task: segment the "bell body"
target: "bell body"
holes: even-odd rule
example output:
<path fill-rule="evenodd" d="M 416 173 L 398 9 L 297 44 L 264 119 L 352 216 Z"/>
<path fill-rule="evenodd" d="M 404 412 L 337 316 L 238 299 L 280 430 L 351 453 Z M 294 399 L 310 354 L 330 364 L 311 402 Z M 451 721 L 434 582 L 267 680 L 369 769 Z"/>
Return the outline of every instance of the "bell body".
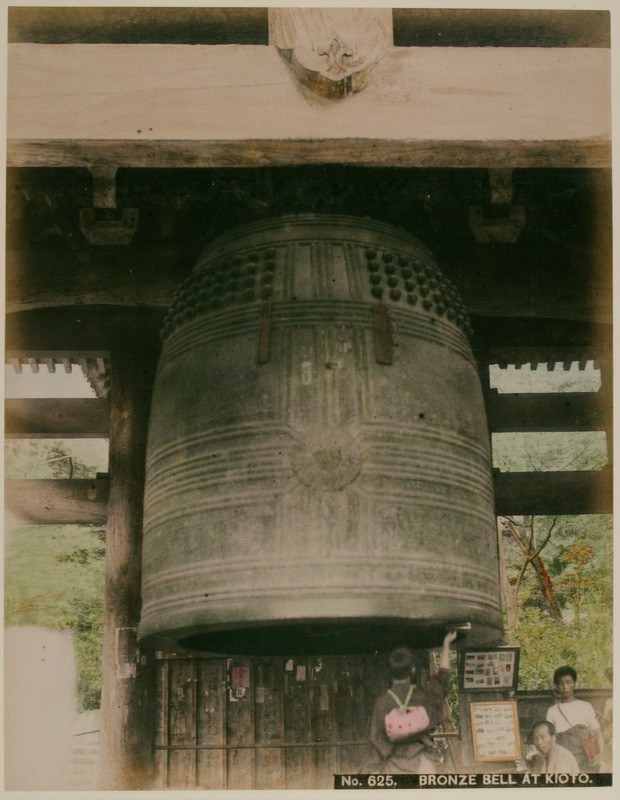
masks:
<path fill-rule="evenodd" d="M 408 233 L 367 219 L 310 215 L 266 220 L 225 235 L 208 247 L 176 295 L 163 331 L 164 342 L 153 395 L 148 446 L 143 547 L 143 610 L 139 633 L 143 644 L 191 648 L 206 652 L 281 653 L 371 652 L 398 643 L 435 647 L 449 623 L 472 622 L 469 643 L 496 643 L 502 638 L 496 534 L 487 425 L 478 373 L 467 336 L 468 321 L 455 289 L 442 277 L 429 251 Z"/>

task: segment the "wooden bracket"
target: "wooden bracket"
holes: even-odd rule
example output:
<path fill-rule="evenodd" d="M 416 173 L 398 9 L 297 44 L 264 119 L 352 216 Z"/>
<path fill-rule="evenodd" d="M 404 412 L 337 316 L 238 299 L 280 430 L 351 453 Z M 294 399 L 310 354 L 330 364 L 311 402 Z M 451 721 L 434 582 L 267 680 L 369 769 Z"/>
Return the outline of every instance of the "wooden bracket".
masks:
<path fill-rule="evenodd" d="M 88 243 L 94 245 L 128 245 L 132 240 L 138 226 L 139 210 L 135 208 L 118 208 L 116 198 L 116 175 L 117 169 L 114 165 L 92 166 L 90 170 L 93 181 L 92 195 L 93 207 L 80 209 L 80 228 Z"/>
<path fill-rule="evenodd" d="M 525 224 L 525 208 L 513 205 L 513 196 L 512 169 L 508 168 L 489 169 L 489 204 L 486 210 L 481 206 L 473 206 L 469 208 L 469 225 L 477 243 L 482 244 L 505 243 L 512 244 L 516 242 Z"/>

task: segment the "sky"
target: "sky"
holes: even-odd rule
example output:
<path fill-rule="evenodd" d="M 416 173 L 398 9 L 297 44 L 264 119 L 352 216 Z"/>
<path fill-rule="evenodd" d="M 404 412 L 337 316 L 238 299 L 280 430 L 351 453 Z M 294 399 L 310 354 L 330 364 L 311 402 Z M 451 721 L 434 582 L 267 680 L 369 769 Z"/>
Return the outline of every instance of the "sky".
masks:
<path fill-rule="evenodd" d="M 78 366 L 74 365 L 71 374 L 65 372 L 64 368 L 57 368 L 54 373 L 50 373 L 46 367 L 42 367 L 38 373 L 33 373 L 30 367 L 24 367 L 21 373 L 17 374 L 12 366 L 5 366 L 4 383 L 4 397 L 9 398 L 31 398 L 94 397 L 95 394 Z"/>

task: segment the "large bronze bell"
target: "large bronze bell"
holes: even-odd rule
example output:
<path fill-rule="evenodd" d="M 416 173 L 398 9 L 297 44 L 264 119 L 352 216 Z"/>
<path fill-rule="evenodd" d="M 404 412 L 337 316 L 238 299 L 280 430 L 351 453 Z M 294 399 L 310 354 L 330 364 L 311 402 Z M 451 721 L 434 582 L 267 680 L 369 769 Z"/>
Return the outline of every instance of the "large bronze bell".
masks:
<path fill-rule="evenodd" d="M 468 643 L 495 644 L 502 638 L 495 520 L 487 425 L 479 377 L 469 342 L 469 323 L 457 290 L 440 272 L 426 246 L 407 233 L 373 220 L 323 215 L 274 218 L 226 234 L 207 247 L 188 279 L 178 289 L 163 330 L 164 343 L 154 389 L 148 446 L 143 559 L 143 610 L 139 634 L 144 645 L 187 648 L 216 653 L 369 653 L 403 641 L 419 647 L 436 646 L 450 623 L 472 622 Z"/>

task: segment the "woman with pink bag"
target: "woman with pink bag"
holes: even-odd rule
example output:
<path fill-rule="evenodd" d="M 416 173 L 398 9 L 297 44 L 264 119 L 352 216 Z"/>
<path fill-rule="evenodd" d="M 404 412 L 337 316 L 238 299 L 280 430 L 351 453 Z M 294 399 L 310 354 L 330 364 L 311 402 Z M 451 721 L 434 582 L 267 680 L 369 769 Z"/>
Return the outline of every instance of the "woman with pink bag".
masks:
<path fill-rule="evenodd" d="M 389 657 L 391 687 L 376 700 L 370 723 L 369 740 L 381 758 L 381 771 L 387 774 L 399 774 L 406 773 L 435 774 L 434 764 L 424 753 L 426 745 L 422 738 L 443 721 L 443 706 L 449 679 L 449 656 L 450 646 L 457 636 L 456 631 L 450 631 L 444 636 L 438 672 L 423 686 L 415 688 L 412 683 L 413 652 L 407 647 L 399 647 L 392 651 Z"/>

